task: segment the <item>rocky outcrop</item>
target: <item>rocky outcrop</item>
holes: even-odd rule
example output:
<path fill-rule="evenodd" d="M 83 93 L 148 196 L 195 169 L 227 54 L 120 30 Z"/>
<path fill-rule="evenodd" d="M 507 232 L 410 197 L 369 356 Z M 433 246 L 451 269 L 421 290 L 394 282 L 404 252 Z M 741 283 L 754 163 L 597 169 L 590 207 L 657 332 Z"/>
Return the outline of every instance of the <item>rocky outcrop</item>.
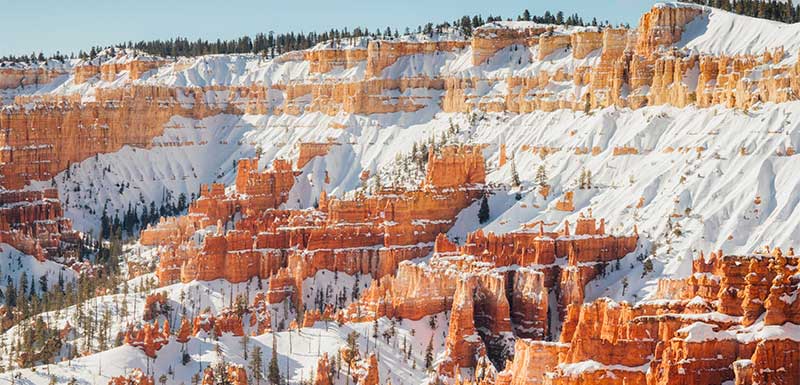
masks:
<path fill-rule="evenodd" d="M 446 51 L 452 51 L 462 49 L 469 45 L 469 41 L 443 41 L 421 42 L 413 42 L 386 40 L 373 40 L 368 43 L 367 52 L 366 78 L 380 76 L 382 71 L 393 64 L 401 57 L 420 54 L 431 54 Z"/>
<path fill-rule="evenodd" d="M 568 349 L 570 345 L 556 342 L 540 341 L 520 338 L 516 342 L 514 348 L 514 358 L 507 366 L 504 372 L 500 372 L 500 377 L 507 377 L 510 385 L 535 385 L 545 383 L 545 374 L 554 371 L 559 363 L 559 357 L 564 355 Z"/>
<path fill-rule="evenodd" d="M 145 72 L 155 69 L 167 63 L 165 59 L 145 56 L 133 58 L 122 58 L 115 60 L 114 59 L 107 61 L 100 65 L 100 70 L 101 80 L 108 81 L 112 81 L 116 80 L 118 75 L 123 72 L 127 72 L 128 77 L 128 81 L 140 79 Z M 76 83 L 80 83 L 76 79 Z"/>
<path fill-rule="evenodd" d="M 235 183 L 237 193 L 247 195 L 247 199 L 240 200 L 241 211 L 251 210 L 258 212 L 269 208 L 276 209 L 288 199 L 288 194 L 295 182 L 295 178 L 300 173 L 293 171 L 290 161 L 279 159 L 274 160 L 270 170 L 259 171 L 258 164 L 259 158 L 253 159 L 242 159 L 237 164 L 237 175 Z"/>
<path fill-rule="evenodd" d="M 33 85 L 43 85 L 51 82 L 57 78 L 68 74 L 68 70 L 60 66 L 46 66 L 11 65 L 9 66 L 0 65 L 0 90 L 5 89 L 11 89 Z"/>
<path fill-rule="evenodd" d="M 604 45 L 604 34 L 598 30 L 592 29 L 591 30 L 581 31 L 570 34 L 570 45 L 572 49 L 573 57 L 576 59 L 583 59 L 596 50 L 601 49 Z"/>
<path fill-rule="evenodd" d="M 108 385 L 155 385 L 153 377 L 146 375 L 138 368 L 132 370 L 128 375 L 118 376 L 114 376 L 109 380 Z"/>
<path fill-rule="evenodd" d="M 437 155 L 432 148 L 428 156 L 427 169 L 425 183 L 429 186 L 440 188 L 452 188 L 484 183 L 486 174 L 484 161 L 480 146 L 449 146 L 442 149 L 442 153 Z"/>
<path fill-rule="evenodd" d="M 8 190 L 0 192 L 0 242 L 6 243 L 24 253 L 32 256 L 40 261 L 47 259 L 56 260 L 77 270 L 83 269 L 78 260 L 79 254 L 80 234 L 72 229 L 72 223 L 69 219 L 65 218 L 57 190 L 53 189 L 43 190 Z"/>
<path fill-rule="evenodd" d="M 145 298 L 145 302 L 143 314 L 143 321 L 151 321 L 163 313 L 166 305 L 167 298 L 165 293 L 156 293 L 152 294 L 148 294 Z"/>
<path fill-rule="evenodd" d="M 543 340 L 548 334 L 548 290 L 545 284 L 545 275 L 541 271 L 525 268 L 518 270 L 514 276 L 514 285 L 512 295 L 512 307 L 514 311 L 510 313 L 516 335 L 523 338 L 531 338 L 537 340 Z"/>
<path fill-rule="evenodd" d="M 551 27 L 540 25 L 532 25 L 521 28 L 515 28 L 512 24 L 511 26 L 504 23 L 491 23 L 486 25 L 481 26 L 474 31 L 471 43 L 472 53 L 472 64 L 477 66 L 483 64 L 499 50 L 513 44 L 519 44 L 527 46 L 533 45 L 539 43 L 539 36 L 546 32 L 551 31 Z"/>
<path fill-rule="evenodd" d="M 176 334 L 176 341 L 181 343 L 185 343 L 189 341 L 189 339 L 192 335 L 192 325 L 187 319 L 182 317 L 178 331 Z"/>
<path fill-rule="evenodd" d="M 455 377 L 461 368 L 475 368 L 479 355 L 483 353 L 484 346 L 480 337 L 477 332 L 474 321 L 474 306 L 473 298 L 475 289 L 470 281 L 459 281 L 454 294 L 449 327 L 445 344 L 445 360 L 439 363 L 437 369 L 439 373 Z"/>
<path fill-rule="evenodd" d="M 366 368 L 365 374 L 361 377 L 357 383 L 359 385 L 380 385 L 379 379 L 378 364 L 377 358 L 375 354 L 370 354 L 367 359 Z"/>
<path fill-rule="evenodd" d="M 76 104 L 52 104 L 36 105 L 32 108 L 5 108 L 0 115 L 0 129 L 5 133 L 0 140 L 0 185 L 8 189 L 19 189 L 32 180 L 49 180 L 73 163 L 81 161 L 96 154 L 117 151 L 125 145 L 150 147 L 152 138 L 161 134 L 164 125 L 173 115 L 204 116 L 198 111 L 205 108 L 204 104 L 196 112 L 184 109 L 175 96 L 180 92 L 175 89 L 156 87 L 134 87 L 127 89 L 97 89 L 95 102 Z"/>
<path fill-rule="evenodd" d="M 303 60 L 309 62 L 309 72 L 314 73 L 325 73 L 330 71 L 337 67 L 341 67 L 347 69 L 354 67 L 367 59 L 368 50 L 355 48 L 349 49 L 342 49 L 325 47 L 321 49 L 314 49 L 303 52 Z"/>
<path fill-rule="evenodd" d="M 338 144 L 334 142 L 321 143 L 301 142 L 298 146 L 299 153 L 296 165 L 296 169 L 303 169 L 305 165 L 309 163 L 314 157 L 326 155 L 329 152 L 330 148 Z"/>
<path fill-rule="evenodd" d="M 703 8 L 689 5 L 677 6 L 670 4 L 656 5 L 648 12 L 641 17 L 639 24 L 639 35 L 637 40 L 636 49 L 637 54 L 645 56 L 653 54 L 660 46 L 668 46 L 679 41 L 681 37 L 686 25 L 695 18 L 703 13 Z"/>
<path fill-rule="evenodd" d="M 152 324 L 146 323 L 141 327 L 129 327 L 125 334 L 124 343 L 136 347 L 141 348 L 148 357 L 155 358 L 158 351 L 169 342 L 170 334 L 170 330 L 168 321 L 164 321 L 162 329 L 159 329 L 157 321 Z"/>
<path fill-rule="evenodd" d="M 234 364 L 228 364 L 224 366 L 220 365 L 206 368 L 203 373 L 202 385 L 215 385 L 220 383 L 234 385 L 247 385 L 248 383 L 246 371 L 243 366 Z"/>
<path fill-rule="evenodd" d="M 317 361 L 316 373 L 314 379 L 314 385 L 333 385 L 333 380 L 331 377 L 331 364 L 327 353 L 323 353 L 322 357 Z"/>
<path fill-rule="evenodd" d="M 229 333 L 235 336 L 240 336 L 244 335 L 244 324 L 241 315 L 227 309 L 216 316 L 207 312 L 201 314 L 195 317 L 193 324 L 192 334 L 196 336 L 202 331 L 218 336 Z"/>
<path fill-rule="evenodd" d="M 427 90 L 441 90 L 444 86 L 444 80 L 436 78 L 420 77 L 408 77 L 399 79 L 385 78 L 370 78 L 366 80 L 355 82 L 329 82 L 290 84 L 286 86 L 286 103 L 277 107 L 279 112 L 294 115 L 317 111 L 333 116 L 343 112 L 355 114 L 367 114 L 417 111 L 434 102 L 433 95 Z M 426 92 L 415 92 L 422 89 Z"/>

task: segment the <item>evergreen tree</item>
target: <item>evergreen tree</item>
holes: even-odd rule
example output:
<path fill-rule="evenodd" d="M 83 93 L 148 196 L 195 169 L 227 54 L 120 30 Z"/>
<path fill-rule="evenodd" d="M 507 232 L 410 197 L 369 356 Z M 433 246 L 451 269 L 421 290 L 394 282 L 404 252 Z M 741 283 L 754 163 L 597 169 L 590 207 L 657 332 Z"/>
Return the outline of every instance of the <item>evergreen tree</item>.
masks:
<path fill-rule="evenodd" d="M 272 354 L 268 370 L 268 379 L 271 385 L 281 385 L 282 379 L 279 367 L 277 352 L 277 341 L 276 336 L 273 332 Z"/>
<path fill-rule="evenodd" d="M 248 359 L 249 342 L 249 338 L 247 333 L 244 333 L 241 338 L 241 345 L 243 353 L 243 359 L 246 360 Z"/>
<path fill-rule="evenodd" d="M 535 179 L 537 184 L 541 187 L 544 187 L 548 185 L 548 177 L 547 175 L 545 166 L 543 164 L 538 167 Z"/>
<path fill-rule="evenodd" d="M 262 369 L 263 361 L 262 355 L 262 351 L 260 346 L 255 346 L 250 354 L 250 358 L 249 367 L 252 374 L 256 382 L 256 385 L 260 385 L 260 382 L 263 375 Z"/>
<path fill-rule="evenodd" d="M 433 337 L 432 335 L 427 346 L 425 356 L 425 368 L 429 370 L 431 370 L 433 365 Z"/>
<path fill-rule="evenodd" d="M 487 222 L 490 218 L 490 214 L 489 209 L 488 200 L 486 195 L 483 195 L 478 213 L 478 219 L 480 224 L 483 224 Z"/>
<path fill-rule="evenodd" d="M 517 170 L 514 159 L 512 159 L 511 166 L 511 172 L 512 186 L 515 187 L 519 187 L 521 184 L 520 178 L 518 173 Z"/>

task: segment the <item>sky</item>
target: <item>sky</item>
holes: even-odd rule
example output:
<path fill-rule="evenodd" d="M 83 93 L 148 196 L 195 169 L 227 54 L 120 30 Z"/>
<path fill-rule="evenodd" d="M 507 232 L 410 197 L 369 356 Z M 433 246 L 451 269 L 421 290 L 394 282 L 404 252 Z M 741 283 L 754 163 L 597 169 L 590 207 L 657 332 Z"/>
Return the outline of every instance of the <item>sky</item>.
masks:
<path fill-rule="evenodd" d="M 370 29 L 391 27 L 402 31 L 407 27 L 415 28 L 429 21 L 435 23 L 454 20 L 466 14 L 497 15 L 514 18 L 527 8 L 534 15 L 561 10 L 568 15 L 576 12 L 587 21 L 594 17 L 600 21 L 607 20 L 614 24 L 623 23 L 638 24 L 639 18 L 656 0 L 528 0 L 396 0 L 392 1 L 344 0 L 143 0 L 0 0 L 0 56 L 43 52 L 47 55 L 60 51 L 66 53 L 87 50 L 92 46 L 105 46 L 127 41 L 163 39 L 179 36 L 195 39 L 229 39 L 247 34 L 251 36 L 259 32 L 298 32 L 323 31 L 335 28 L 362 26 Z"/>

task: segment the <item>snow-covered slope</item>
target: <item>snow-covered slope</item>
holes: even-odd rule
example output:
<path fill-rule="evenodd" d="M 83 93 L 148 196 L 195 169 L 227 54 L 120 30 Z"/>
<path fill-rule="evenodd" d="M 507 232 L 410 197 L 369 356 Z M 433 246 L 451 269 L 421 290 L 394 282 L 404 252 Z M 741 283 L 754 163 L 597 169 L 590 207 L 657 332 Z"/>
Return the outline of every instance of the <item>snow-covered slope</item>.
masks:
<path fill-rule="evenodd" d="M 800 24 L 790 24 L 740 15 L 715 8 L 683 3 L 662 3 L 655 6 L 668 7 L 696 7 L 704 9 L 705 13 L 688 24 L 680 42 L 675 46 L 696 51 L 702 54 L 723 55 L 732 56 L 746 54 L 756 55 L 782 47 L 789 55 L 792 61 L 796 60 L 796 53 L 800 47 L 800 40 L 796 38 L 800 32 Z"/>

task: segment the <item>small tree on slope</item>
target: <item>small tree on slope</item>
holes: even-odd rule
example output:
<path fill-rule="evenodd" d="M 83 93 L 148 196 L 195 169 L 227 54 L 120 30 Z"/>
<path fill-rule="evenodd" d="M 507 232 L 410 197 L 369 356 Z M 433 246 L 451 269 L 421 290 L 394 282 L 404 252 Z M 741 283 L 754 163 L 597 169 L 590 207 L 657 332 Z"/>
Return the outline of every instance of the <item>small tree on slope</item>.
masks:
<path fill-rule="evenodd" d="M 273 333 L 273 339 L 272 354 L 268 370 L 268 379 L 271 385 L 280 385 L 282 381 L 280 370 L 278 365 L 277 352 L 277 346 L 276 337 Z"/>
<path fill-rule="evenodd" d="M 478 213 L 478 217 L 479 223 L 483 224 L 487 222 L 488 222 L 490 215 L 488 201 L 488 200 L 485 194 L 482 198 L 480 208 Z"/>
<path fill-rule="evenodd" d="M 250 355 L 250 360 L 249 364 L 252 374 L 255 379 L 257 385 L 259 385 L 262 377 L 262 354 L 261 347 L 255 346 L 252 351 Z"/>

